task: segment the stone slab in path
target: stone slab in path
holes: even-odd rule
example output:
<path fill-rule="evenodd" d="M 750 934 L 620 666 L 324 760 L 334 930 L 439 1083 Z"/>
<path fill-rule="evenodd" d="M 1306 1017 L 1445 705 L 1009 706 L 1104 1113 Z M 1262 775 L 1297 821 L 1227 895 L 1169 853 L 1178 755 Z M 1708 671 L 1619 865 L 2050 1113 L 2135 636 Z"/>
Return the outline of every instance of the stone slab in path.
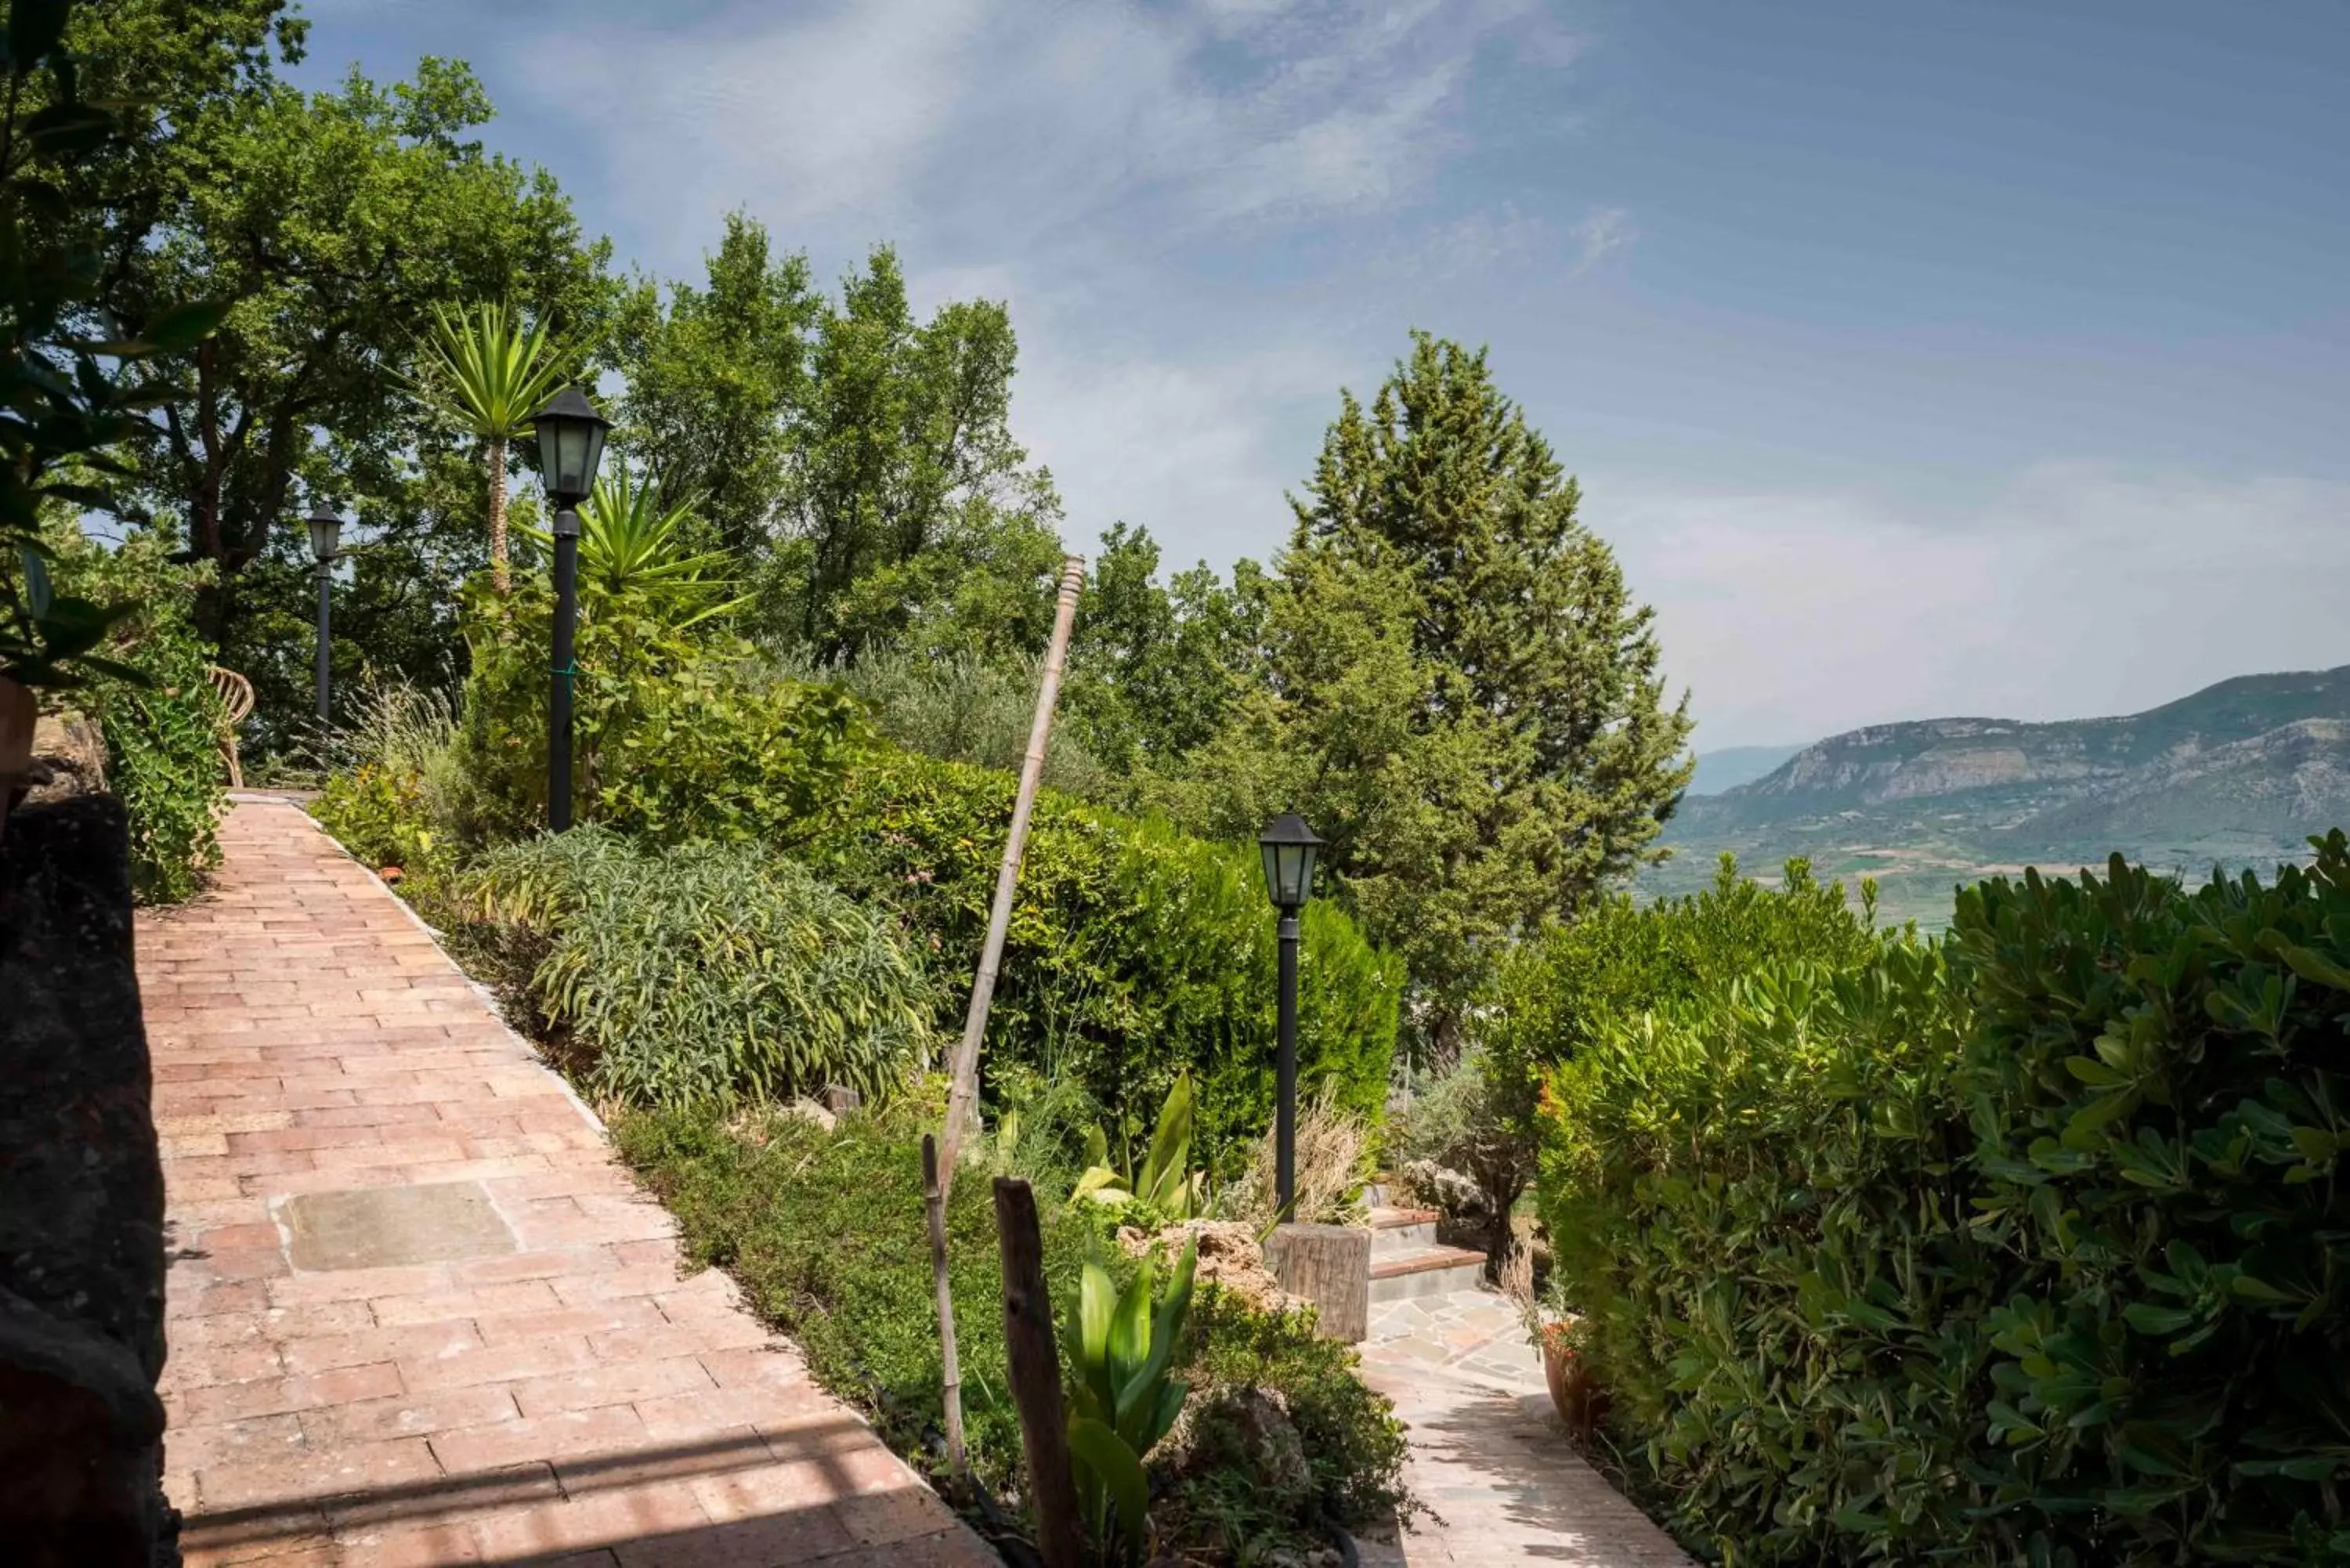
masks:
<path fill-rule="evenodd" d="M 722 1274 L 683 1275 L 672 1221 L 611 1158 L 601 1126 L 517 1037 L 397 898 L 287 802 L 246 794 L 221 825 L 225 860 L 213 889 L 188 907 L 140 917 L 136 939 L 168 1198 L 166 1489 L 184 1514 L 188 1563 L 363 1568 L 470 1563 L 832 1565 L 962 1568 L 998 1561 L 854 1413 L 813 1386 L 797 1354 L 748 1314 Z"/>

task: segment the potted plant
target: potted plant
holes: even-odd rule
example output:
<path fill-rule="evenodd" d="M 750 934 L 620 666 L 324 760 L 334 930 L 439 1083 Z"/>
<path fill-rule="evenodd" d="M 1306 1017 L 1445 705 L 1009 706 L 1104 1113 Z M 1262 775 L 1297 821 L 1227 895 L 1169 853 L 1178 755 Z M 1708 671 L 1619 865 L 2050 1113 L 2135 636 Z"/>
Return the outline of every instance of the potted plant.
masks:
<path fill-rule="evenodd" d="M 1536 1292 L 1532 1249 L 1521 1241 L 1505 1258 L 1499 1272 L 1499 1286 L 1518 1309 L 1531 1342 L 1542 1356 L 1545 1381 L 1559 1417 L 1579 1443 L 1587 1443 L 1607 1407 L 1607 1395 L 1593 1376 L 1587 1356 L 1585 1319 L 1565 1310 L 1555 1278 L 1545 1293 Z"/>

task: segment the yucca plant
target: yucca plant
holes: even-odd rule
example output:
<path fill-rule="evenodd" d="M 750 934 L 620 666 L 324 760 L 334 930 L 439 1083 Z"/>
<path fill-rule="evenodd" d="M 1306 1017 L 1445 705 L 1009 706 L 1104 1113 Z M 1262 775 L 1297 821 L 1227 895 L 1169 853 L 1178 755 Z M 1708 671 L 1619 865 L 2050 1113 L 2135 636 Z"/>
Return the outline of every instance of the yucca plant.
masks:
<path fill-rule="evenodd" d="M 1093 1543 L 1105 1563 L 1142 1562 L 1148 1520 L 1149 1487 L 1142 1462 L 1173 1425 L 1188 1397 L 1188 1386 L 1169 1372 L 1190 1309 L 1196 1261 L 1196 1241 L 1188 1241 L 1164 1300 L 1153 1312 L 1154 1266 L 1147 1254 L 1122 1295 L 1101 1262 L 1088 1259 L 1081 1276 L 1076 1342 L 1070 1358 L 1075 1374 L 1067 1432 L 1080 1500 Z"/>
<path fill-rule="evenodd" d="M 502 596 L 511 584 L 507 542 L 505 471 L 508 445 L 563 381 L 577 354 L 576 346 L 552 338 L 546 321 L 526 327 L 520 315 L 501 304 L 484 302 L 465 311 L 440 306 L 426 342 L 424 369 L 412 384 L 429 404 L 485 443 L 484 462 L 488 476 L 490 550 L 494 586 Z"/>
<path fill-rule="evenodd" d="M 686 532 L 694 512 L 691 500 L 673 503 L 622 468 L 598 481 L 594 493 L 580 507 L 579 560 L 583 592 L 612 597 L 633 593 L 654 606 L 663 625 L 676 631 L 731 612 L 749 602 L 749 595 L 733 595 L 734 584 L 715 574 L 728 563 L 723 553 L 692 551 Z M 545 530 L 525 530 L 541 549 L 551 549 L 552 538 Z"/>
<path fill-rule="evenodd" d="M 1110 1164 L 1107 1132 L 1097 1125 L 1087 1134 L 1087 1165 L 1072 1197 L 1110 1206 L 1140 1203 L 1169 1221 L 1191 1219 L 1200 1210 L 1204 1189 L 1204 1174 L 1189 1169 L 1193 1126 L 1193 1093 L 1188 1075 L 1178 1078 L 1164 1102 L 1147 1154 L 1139 1166 L 1123 1173 Z"/>

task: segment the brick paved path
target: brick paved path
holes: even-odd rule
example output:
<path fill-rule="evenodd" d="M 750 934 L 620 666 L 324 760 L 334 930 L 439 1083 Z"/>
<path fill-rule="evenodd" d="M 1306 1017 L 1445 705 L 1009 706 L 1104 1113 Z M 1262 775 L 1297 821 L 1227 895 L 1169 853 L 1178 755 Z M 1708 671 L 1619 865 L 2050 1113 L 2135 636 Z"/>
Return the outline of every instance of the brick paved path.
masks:
<path fill-rule="evenodd" d="M 1687 1568 L 1690 1561 L 1666 1534 L 1577 1453 L 1560 1430 L 1540 1364 L 1511 1304 L 1492 1291 L 1466 1290 L 1375 1306 L 1363 1352 L 1364 1380 L 1391 1398 L 1409 1429 L 1408 1482 L 1435 1515 L 1393 1542 L 1365 1544 L 1367 1568 L 1451 1568 L 1537 1562 L 1563 1568 Z"/>
<path fill-rule="evenodd" d="M 671 1222 L 607 1155 L 602 1132 L 387 891 L 287 803 L 244 796 L 222 826 L 226 860 L 214 891 L 191 907 L 140 920 L 138 940 L 171 1219 L 167 1487 L 184 1514 L 190 1564 L 439 1563 L 965 1565 L 997 1562 L 852 1412 L 810 1386 L 798 1356 L 743 1314 L 720 1274 L 681 1279 Z"/>

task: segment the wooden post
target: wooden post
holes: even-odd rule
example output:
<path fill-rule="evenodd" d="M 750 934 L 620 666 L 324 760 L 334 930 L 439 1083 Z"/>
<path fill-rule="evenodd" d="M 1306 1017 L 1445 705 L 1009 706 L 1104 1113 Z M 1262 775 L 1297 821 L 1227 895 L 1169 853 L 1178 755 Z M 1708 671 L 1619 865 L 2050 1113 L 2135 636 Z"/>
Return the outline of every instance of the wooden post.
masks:
<path fill-rule="evenodd" d="M 1054 628 L 992 909 L 990 922 L 968 1009 L 965 1028 L 953 1059 L 951 1089 L 941 1140 L 941 1182 L 942 1190 L 951 1189 L 964 1133 L 976 1110 L 978 1054 L 996 981 L 1035 798 L 1038 789 L 1085 566 L 1084 556 L 1065 556 Z"/>
<path fill-rule="evenodd" d="M 998 1177 L 993 1189 L 1003 1272 L 1008 1378 L 1020 1418 L 1043 1568 L 1080 1568 L 1083 1556 L 1078 1506 L 1066 1438 L 1058 1353 L 1055 1339 L 1049 1290 L 1044 1272 L 1040 1227 L 1034 1194 L 1025 1180 Z"/>
<path fill-rule="evenodd" d="M 960 1394 L 959 1361 L 949 1272 L 943 1195 L 941 1185 L 937 1147 L 933 1137 L 926 1134 L 921 1141 L 925 1199 L 942 1357 L 942 1399 L 950 1470 L 959 1480 L 966 1474 L 966 1452 Z"/>
<path fill-rule="evenodd" d="M 1313 1302 L 1318 1308 L 1317 1329 L 1322 1335 L 1354 1344 L 1367 1337 L 1371 1237 L 1369 1230 L 1346 1226 L 1289 1223 L 1277 1226 L 1264 1242 L 1264 1263 L 1288 1293 Z"/>

